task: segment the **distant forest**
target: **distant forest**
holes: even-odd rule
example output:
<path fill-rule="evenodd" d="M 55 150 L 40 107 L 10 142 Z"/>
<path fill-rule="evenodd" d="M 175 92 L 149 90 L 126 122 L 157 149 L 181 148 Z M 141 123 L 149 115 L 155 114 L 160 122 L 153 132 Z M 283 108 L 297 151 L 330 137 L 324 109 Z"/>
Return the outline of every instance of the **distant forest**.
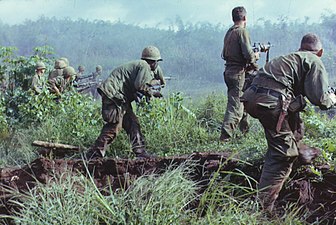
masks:
<path fill-rule="evenodd" d="M 176 78 L 168 82 L 167 88 L 191 94 L 199 94 L 210 91 L 224 91 L 223 75 L 224 63 L 220 56 L 223 45 L 223 38 L 227 29 L 232 25 L 232 20 L 224 24 L 196 23 L 197 24 L 184 23 L 179 17 L 175 19 L 174 29 L 143 28 L 135 25 L 119 22 L 76 20 L 41 17 L 36 21 L 27 20 L 23 24 L 11 26 L 0 22 L 0 46 L 14 46 L 18 48 L 17 54 L 27 56 L 33 54 L 33 47 L 51 46 L 56 54 L 52 57 L 68 57 L 71 66 L 77 69 L 78 65 L 85 65 L 87 74 L 93 72 L 96 65 L 102 64 L 106 77 L 114 67 L 127 61 L 140 58 L 142 49 L 148 45 L 156 45 L 160 50 L 164 61 L 160 64 L 166 76 L 171 76 Z M 270 58 L 297 50 L 303 33 L 314 32 L 320 36 L 323 42 L 324 52 L 322 59 L 330 75 L 330 80 L 334 82 L 336 78 L 336 54 L 336 13 L 326 16 L 322 16 L 322 23 L 295 22 L 281 19 L 275 22 L 265 20 L 257 25 L 247 24 L 251 37 L 251 42 L 271 43 Z M 265 62 L 264 53 L 259 61 L 261 67 Z"/>

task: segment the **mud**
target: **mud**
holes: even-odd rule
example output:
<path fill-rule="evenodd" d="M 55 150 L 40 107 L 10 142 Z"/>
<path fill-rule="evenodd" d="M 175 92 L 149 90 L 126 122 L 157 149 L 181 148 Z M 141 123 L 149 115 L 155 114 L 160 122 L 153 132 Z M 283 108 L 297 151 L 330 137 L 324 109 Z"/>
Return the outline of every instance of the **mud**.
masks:
<path fill-rule="evenodd" d="M 153 173 L 161 173 L 172 167 L 177 166 L 187 161 L 193 161 L 192 179 L 202 184 L 205 189 L 211 176 L 216 171 L 233 171 L 237 169 L 243 171 L 246 175 L 258 180 L 261 172 L 262 162 L 256 162 L 255 165 L 245 165 L 238 163 L 238 159 L 232 159 L 228 153 L 195 153 L 190 155 L 148 159 L 122 159 L 108 158 L 93 160 L 88 162 L 81 159 L 68 160 L 62 159 L 49 159 L 45 157 L 38 158 L 32 162 L 19 168 L 2 168 L 0 172 L 0 196 L 1 200 L 0 209 L 0 214 L 5 214 L 9 215 L 19 209 L 12 205 L 9 200 L 13 197 L 11 192 L 7 190 L 10 188 L 23 193 L 28 190 L 35 187 L 38 182 L 45 184 L 52 182 L 53 179 L 65 173 L 69 175 L 79 175 L 77 174 L 91 175 L 94 179 L 95 183 L 100 190 L 104 190 L 108 186 L 112 185 L 114 191 L 120 188 L 127 188 L 130 179 L 135 179 L 140 176 Z M 279 196 L 278 207 L 282 208 L 290 203 L 296 203 L 302 207 L 302 214 L 307 222 L 322 221 L 332 224 L 336 219 L 336 174 L 330 170 L 328 166 L 322 165 L 318 168 L 322 172 L 323 178 L 310 171 L 308 166 L 296 170 L 291 176 L 290 180 L 283 189 Z M 232 182 L 238 183 L 242 185 L 246 182 L 242 177 L 232 177 Z"/>

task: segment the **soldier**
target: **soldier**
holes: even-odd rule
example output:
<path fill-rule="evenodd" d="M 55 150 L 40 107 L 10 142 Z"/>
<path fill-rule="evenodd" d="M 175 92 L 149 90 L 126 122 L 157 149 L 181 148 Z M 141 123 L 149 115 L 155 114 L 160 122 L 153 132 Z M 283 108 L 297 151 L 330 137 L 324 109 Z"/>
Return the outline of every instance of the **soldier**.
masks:
<path fill-rule="evenodd" d="M 99 85 L 101 81 L 100 79 L 102 76 L 102 67 L 101 65 L 97 65 L 96 67 L 96 71 L 92 73 L 92 82 L 94 82 L 98 85 Z M 90 93 L 92 97 L 96 100 L 98 100 L 100 97 L 100 95 L 98 94 L 96 86 L 95 85 L 90 88 Z"/>
<path fill-rule="evenodd" d="M 243 105 L 240 101 L 240 97 L 242 96 L 245 79 L 246 67 L 248 66 L 253 69 L 257 69 L 258 65 L 255 63 L 259 57 L 259 53 L 254 53 L 250 41 L 250 37 L 246 27 L 247 19 L 246 15 L 247 13 L 244 7 L 241 6 L 233 8 L 232 12 L 232 17 L 234 24 L 227 32 L 224 38 L 224 46 L 222 52 L 222 59 L 226 60 L 224 75 L 224 80 L 227 86 L 227 96 L 228 100 L 225 114 L 221 130 L 220 141 L 229 141 L 235 128 L 239 125 L 240 130 L 245 134 L 248 130 L 248 126 L 247 115 L 244 111 Z"/>
<path fill-rule="evenodd" d="M 51 71 L 48 77 L 48 80 L 51 80 L 55 78 L 60 76 L 61 78 L 63 75 L 63 69 L 67 67 L 67 62 L 63 59 L 65 58 L 61 59 L 62 58 L 55 60 L 54 68 L 55 69 Z"/>
<path fill-rule="evenodd" d="M 146 150 L 144 138 L 140 130 L 140 125 L 138 119 L 132 109 L 131 102 L 138 99 L 138 96 L 144 95 L 147 96 L 162 97 L 161 93 L 151 88 L 151 83 L 154 79 L 153 72 L 158 66 L 158 62 L 162 60 L 159 50 L 153 46 L 149 46 L 143 49 L 141 60 L 137 60 L 129 62 L 118 67 L 113 70 L 108 78 L 98 87 L 98 91 L 102 99 L 102 117 L 106 123 L 103 127 L 99 136 L 96 140 L 94 144 L 86 154 L 86 158 L 89 159 L 96 157 L 104 157 L 107 146 L 115 139 L 121 128 L 124 128 L 128 135 L 132 145 L 132 149 L 136 156 L 137 157 L 147 158 L 150 157 Z"/>
<path fill-rule="evenodd" d="M 97 65 L 96 67 L 96 71 L 92 73 L 93 77 L 93 79 L 95 82 L 97 78 L 102 76 L 102 66 L 101 65 Z"/>
<path fill-rule="evenodd" d="M 328 90 L 328 75 L 320 58 L 323 52 L 322 45 L 317 35 L 309 33 L 302 37 L 300 49 L 296 52 L 275 58 L 266 64 L 263 68 L 259 70 L 251 85 L 244 93 L 241 99 L 244 104 L 246 111 L 253 117 L 259 119 L 263 127 L 268 144 L 268 148 L 259 184 L 261 204 L 266 211 L 272 212 L 275 201 L 285 181 L 289 176 L 293 163 L 298 157 L 304 155 L 302 149 L 299 144 L 303 137 L 303 124 L 299 116 L 299 111 L 302 111 L 305 106 L 305 101 L 303 96 L 307 97 L 310 102 L 324 110 L 331 108 L 336 102 L 336 95 Z M 312 159 L 317 156 L 312 155 Z"/>
<path fill-rule="evenodd" d="M 78 66 L 78 72 L 77 73 L 78 77 L 83 76 L 85 71 L 85 67 L 83 65 L 79 65 L 81 66 Z"/>
<path fill-rule="evenodd" d="M 69 67 L 64 68 L 63 71 L 62 76 L 59 76 L 49 80 L 50 92 L 56 94 L 57 96 L 61 96 L 61 94 L 65 92 L 70 90 L 72 86 L 72 82 L 71 81 L 74 76 L 76 76 L 76 72 L 74 68 L 69 66 Z"/>
<path fill-rule="evenodd" d="M 46 68 L 44 63 L 42 62 L 38 62 L 36 63 L 35 74 L 32 79 L 31 89 L 36 93 L 34 94 L 39 94 L 41 93 L 44 86 L 46 82 L 44 75 Z"/>

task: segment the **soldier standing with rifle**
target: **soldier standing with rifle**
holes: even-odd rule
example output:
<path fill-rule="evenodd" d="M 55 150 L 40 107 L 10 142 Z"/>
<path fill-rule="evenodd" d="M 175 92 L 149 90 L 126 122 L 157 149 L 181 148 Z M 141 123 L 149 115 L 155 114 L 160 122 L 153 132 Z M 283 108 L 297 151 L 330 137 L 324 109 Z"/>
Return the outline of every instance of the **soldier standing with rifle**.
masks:
<path fill-rule="evenodd" d="M 222 59 L 226 60 L 224 75 L 224 80 L 227 86 L 227 96 L 228 100 L 223 123 L 221 129 L 220 141 L 224 142 L 229 141 L 238 124 L 240 129 L 245 134 L 248 130 L 248 126 L 247 115 L 244 111 L 243 105 L 240 101 L 240 97 L 242 96 L 245 79 L 246 68 L 248 64 L 251 70 L 259 68 L 256 62 L 259 57 L 259 52 L 254 52 L 251 45 L 249 33 L 246 29 L 247 18 L 246 15 L 247 13 L 244 7 L 240 6 L 234 8 L 232 11 L 232 17 L 234 24 L 227 32 L 224 38 L 224 46 L 222 52 Z"/>
<path fill-rule="evenodd" d="M 336 97 L 334 93 L 328 90 L 328 75 L 320 58 L 323 52 L 322 45 L 317 35 L 309 33 L 303 36 L 299 50 L 290 54 L 278 57 L 273 59 L 262 68 L 258 72 L 251 85 L 244 93 L 241 99 L 244 104 L 246 111 L 253 117 L 259 119 L 264 129 L 268 147 L 262 172 L 259 184 L 260 194 L 260 199 L 263 209 L 269 212 L 272 212 L 274 204 L 285 181 L 289 177 L 294 161 L 306 154 L 300 146 L 300 142 L 303 137 L 303 131 L 304 127 L 298 113 L 305 107 L 305 102 L 304 95 L 313 104 L 324 110 L 331 108 L 336 102 Z M 317 156 L 312 154 L 311 159 Z"/>
<path fill-rule="evenodd" d="M 147 96 L 162 97 L 160 92 L 151 88 L 154 78 L 155 80 L 153 71 L 158 67 L 158 62 L 162 60 L 159 50 L 153 46 L 149 46 L 143 49 L 141 60 L 137 60 L 129 62 L 118 67 L 113 70 L 108 78 L 98 87 L 98 91 L 102 98 L 102 116 L 104 121 L 106 122 L 94 144 L 86 154 L 86 158 L 89 159 L 100 157 L 104 157 L 106 149 L 113 141 L 115 139 L 121 128 L 124 128 L 129 137 L 130 141 L 132 145 L 132 149 L 136 156 L 142 158 L 148 158 L 152 156 L 146 152 L 145 141 L 140 129 L 140 125 L 138 119 L 132 109 L 131 102 L 138 99 L 139 96 Z"/>

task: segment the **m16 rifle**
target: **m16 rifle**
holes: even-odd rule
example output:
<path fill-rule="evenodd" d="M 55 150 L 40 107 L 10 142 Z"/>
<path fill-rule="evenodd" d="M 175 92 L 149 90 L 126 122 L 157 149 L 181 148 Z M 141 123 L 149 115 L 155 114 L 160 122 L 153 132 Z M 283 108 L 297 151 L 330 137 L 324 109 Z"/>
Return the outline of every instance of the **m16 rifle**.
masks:
<path fill-rule="evenodd" d="M 94 75 L 93 74 L 89 74 L 87 75 L 77 77 L 79 76 L 77 76 L 75 80 L 77 83 L 82 83 L 95 80 L 94 77 Z"/>
<path fill-rule="evenodd" d="M 269 41 L 267 44 L 259 43 L 254 43 L 254 45 L 252 47 L 253 51 L 256 52 L 262 52 L 266 53 L 266 64 L 269 60 L 269 51 L 272 46 Z"/>
<path fill-rule="evenodd" d="M 96 82 L 89 81 L 89 82 L 78 83 L 73 85 L 79 93 L 83 93 L 90 90 L 93 87 L 95 87 L 100 83 Z"/>

